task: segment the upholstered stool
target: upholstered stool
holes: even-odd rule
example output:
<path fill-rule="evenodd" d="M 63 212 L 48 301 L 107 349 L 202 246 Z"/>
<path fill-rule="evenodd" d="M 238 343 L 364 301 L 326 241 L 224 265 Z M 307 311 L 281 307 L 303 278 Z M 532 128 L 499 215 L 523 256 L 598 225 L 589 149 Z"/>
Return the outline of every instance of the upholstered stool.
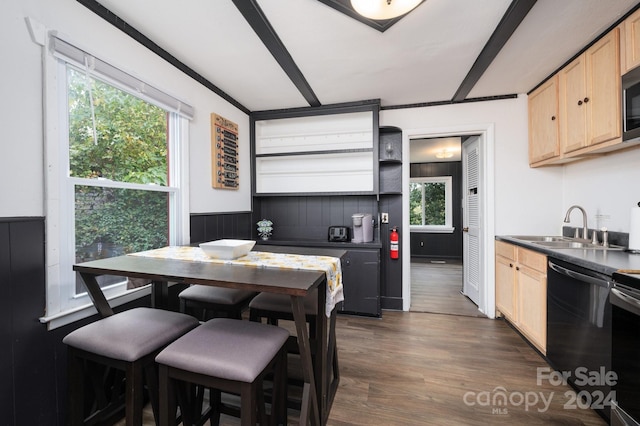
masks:
<path fill-rule="evenodd" d="M 135 308 L 99 320 L 75 330 L 66 336 L 62 341 L 68 346 L 69 394 L 69 424 L 74 425 L 84 424 L 86 418 L 85 411 L 85 365 L 88 361 L 117 369 L 125 372 L 125 410 L 126 426 L 142 425 L 143 393 L 145 374 L 150 392 L 150 398 L 154 412 L 157 417 L 157 376 L 154 358 L 166 345 L 199 325 L 196 318 L 181 313 L 149 308 Z M 95 417 L 96 412 L 90 416 Z"/>
<path fill-rule="evenodd" d="M 249 316 L 251 321 L 261 322 L 262 317 L 266 319 L 268 324 L 277 325 L 279 320 L 283 320 L 294 321 L 290 296 L 270 293 L 260 293 L 251 300 L 249 304 L 250 313 Z M 314 290 L 304 298 L 304 307 L 307 324 L 309 322 L 309 336 L 311 340 L 315 338 L 317 311 L 317 290 Z M 296 337 L 292 336 L 288 346 L 290 352 L 296 352 L 298 349 Z"/>
<path fill-rule="evenodd" d="M 199 285 L 192 285 L 179 293 L 180 305 L 180 311 L 186 313 L 191 309 L 195 310 L 197 309 L 202 310 L 202 316 L 198 316 L 201 320 L 205 321 L 214 317 L 223 317 L 241 319 L 242 311 L 248 304 L 251 299 L 258 293 L 245 290 Z"/>
<path fill-rule="evenodd" d="M 160 426 L 169 426 L 176 412 L 175 401 L 180 400 L 181 384 L 188 383 L 213 389 L 211 421 L 212 425 L 219 423 L 220 409 L 220 396 L 219 391 L 239 394 L 241 400 L 240 416 L 242 425 L 254 426 L 260 412 L 260 424 L 266 424 L 263 391 L 263 378 L 270 371 L 274 370 L 274 383 L 271 416 L 272 424 L 286 424 L 286 352 L 284 345 L 289 335 L 287 331 L 279 327 L 234 319 L 216 318 L 203 324 L 170 344 L 155 359 L 159 365 L 160 383 Z M 185 425 L 194 424 L 197 419 L 186 418 L 194 410 L 181 406 L 182 419 Z"/>
<path fill-rule="evenodd" d="M 294 321 L 290 296 L 270 293 L 261 293 L 254 297 L 249 304 L 250 314 L 250 321 L 261 322 L 264 317 L 268 324 L 278 325 L 280 320 Z M 317 290 L 313 290 L 304 299 L 303 304 L 306 320 L 308 324 L 309 336 L 310 340 L 315 340 L 316 336 L 317 306 Z M 337 387 L 339 380 L 339 370 L 337 348 L 334 340 L 330 338 L 328 361 L 332 367 L 331 387 Z M 303 380 L 293 367 L 288 375 L 288 384 L 295 386 L 302 386 Z M 288 353 L 293 354 L 298 354 L 299 350 L 298 341 L 296 336 L 290 336 L 288 340 L 287 347 Z M 299 408 L 300 402 L 296 401 L 294 396 L 288 402 L 288 406 L 292 408 Z M 310 346 L 312 350 L 317 346 L 312 343 Z M 315 362 L 315 353 L 312 352 L 312 358 Z M 334 329 L 331 334 L 335 333 Z"/>

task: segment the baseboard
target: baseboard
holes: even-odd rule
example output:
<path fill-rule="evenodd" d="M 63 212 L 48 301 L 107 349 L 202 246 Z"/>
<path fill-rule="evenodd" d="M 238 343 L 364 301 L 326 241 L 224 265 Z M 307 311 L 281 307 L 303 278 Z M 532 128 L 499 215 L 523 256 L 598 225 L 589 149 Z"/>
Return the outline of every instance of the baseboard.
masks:
<path fill-rule="evenodd" d="M 400 297 L 389 297 L 381 296 L 381 309 L 394 310 L 403 310 L 403 299 Z"/>

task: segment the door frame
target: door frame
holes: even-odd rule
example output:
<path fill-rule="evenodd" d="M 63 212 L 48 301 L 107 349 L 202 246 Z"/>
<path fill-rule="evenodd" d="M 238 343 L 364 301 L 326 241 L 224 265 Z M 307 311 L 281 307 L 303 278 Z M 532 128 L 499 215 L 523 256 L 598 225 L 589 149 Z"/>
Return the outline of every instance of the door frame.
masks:
<path fill-rule="evenodd" d="M 494 199 L 494 156 L 495 134 L 493 122 L 442 127 L 432 127 L 403 130 L 402 202 L 404 207 L 409 205 L 409 195 L 408 190 L 410 178 L 410 139 L 446 137 L 452 136 L 481 135 L 479 142 L 480 170 L 480 179 L 485 190 L 482 199 L 480 241 L 480 293 L 478 309 L 489 318 L 495 318 L 495 279 L 494 248 L 495 231 L 494 220 L 495 216 Z M 403 208 L 402 227 L 405 231 L 406 237 L 402 239 L 401 253 L 407 253 L 403 264 L 402 278 L 403 311 L 409 311 L 411 303 L 410 232 L 408 208 Z"/>

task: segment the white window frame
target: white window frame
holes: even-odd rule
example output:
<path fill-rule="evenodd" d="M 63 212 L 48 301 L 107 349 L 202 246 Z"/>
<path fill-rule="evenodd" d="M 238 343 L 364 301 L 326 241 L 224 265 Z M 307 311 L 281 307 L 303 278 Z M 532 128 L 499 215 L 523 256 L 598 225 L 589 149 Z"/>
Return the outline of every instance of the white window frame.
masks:
<path fill-rule="evenodd" d="M 47 324 L 50 330 L 97 313 L 87 293 L 75 295 L 75 273 L 71 267 L 75 262 L 74 209 L 75 185 L 84 185 L 167 192 L 170 198 L 169 244 L 189 244 L 189 213 L 188 186 L 189 120 L 193 115 L 192 108 L 126 72 L 87 53 L 52 33 L 48 41 L 48 48 L 43 46 L 45 133 L 45 150 L 46 250 L 47 269 L 46 276 L 46 314 L 39 320 Z M 69 177 L 69 154 L 67 96 L 67 63 L 80 67 L 85 66 L 90 75 L 161 108 L 169 112 L 171 124 L 168 129 L 168 148 L 170 156 L 168 182 L 170 187 Z M 102 289 L 113 308 L 149 294 L 149 286 L 128 290 L 124 281 Z"/>
<path fill-rule="evenodd" d="M 455 229 L 453 226 L 452 209 L 452 176 L 438 176 L 434 177 L 428 177 L 410 178 L 410 183 L 445 183 L 445 225 L 410 225 L 410 232 L 437 233 L 453 233 Z M 422 192 L 422 204 L 424 207 L 424 189 Z"/>

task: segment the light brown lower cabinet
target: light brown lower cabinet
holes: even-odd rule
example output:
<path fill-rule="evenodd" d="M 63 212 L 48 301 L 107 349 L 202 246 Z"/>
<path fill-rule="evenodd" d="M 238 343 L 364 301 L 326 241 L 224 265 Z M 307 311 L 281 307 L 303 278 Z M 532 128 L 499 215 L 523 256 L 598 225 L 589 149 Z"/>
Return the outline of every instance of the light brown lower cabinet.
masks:
<path fill-rule="evenodd" d="M 530 342 L 544 354 L 546 354 L 547 298 L 546 255 L 501 241 L 496 241 L 495 245 L 496 253 L 495 263 L 496 285 L 496 315 L 506 317 Z"/>

